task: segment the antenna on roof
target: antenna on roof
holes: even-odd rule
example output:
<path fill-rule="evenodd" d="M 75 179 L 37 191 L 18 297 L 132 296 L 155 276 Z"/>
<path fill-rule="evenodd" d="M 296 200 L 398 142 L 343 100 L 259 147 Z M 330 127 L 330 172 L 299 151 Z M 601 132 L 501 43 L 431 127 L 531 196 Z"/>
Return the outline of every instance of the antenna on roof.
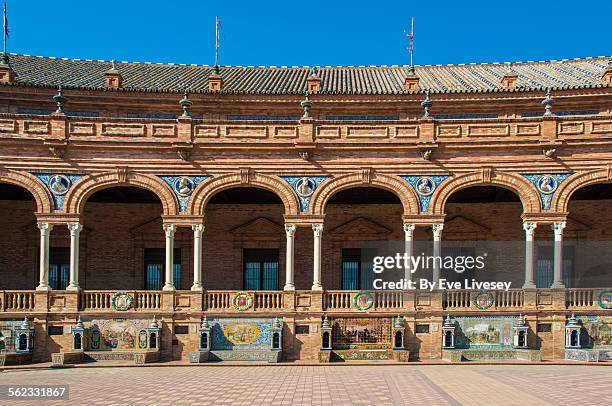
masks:
<path fill-rule="evenodd" d="M 409 48 L 408 48 L 410 56 L 410 66 L 413 67 L 414 65 L 413 61 L 414 49 L 414 17 L 412 17 L 411 20 L 411 31 L 409 35 L 408 34 L 409 40 Z"/>
<path fill-rule="evenodd" d="M 220 21 L 218 16 L 216 16 L 215 21 L 215 66 L 219 66 L 219 42 L 220 44 L 219 37 Z"/>
<path fill-rule="evenodd" d="M 6 55 L 7 51 L 7 40 L 9 36 L 10 32 L 8 22 L 7 13 L 7 9 L 6 0 L 4 0 L 3 15 L 3 25 L 4 45 L 4 55 Z"/>

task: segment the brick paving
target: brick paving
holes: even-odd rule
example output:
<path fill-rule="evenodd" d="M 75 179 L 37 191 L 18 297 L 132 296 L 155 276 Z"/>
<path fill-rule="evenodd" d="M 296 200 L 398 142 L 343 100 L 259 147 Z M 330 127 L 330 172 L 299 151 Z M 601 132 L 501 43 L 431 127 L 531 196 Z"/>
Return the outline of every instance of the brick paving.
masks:
<path fill-rule="evenodd" d="M 612 369 L 608 367 L 592 367 L 580 365 L 472 365 L 344 366 L 235 366 L 77 368 L 58 370 L 11 370 L 0 373 L 1 385 L 70 385 L 70 401 L 19 401 L 10 403 L 21 405 L 61 404 L 122 405 L 190 404 L 211 405 L 375 405 L 561 405 L 565 404 L 612 405 Z"/>

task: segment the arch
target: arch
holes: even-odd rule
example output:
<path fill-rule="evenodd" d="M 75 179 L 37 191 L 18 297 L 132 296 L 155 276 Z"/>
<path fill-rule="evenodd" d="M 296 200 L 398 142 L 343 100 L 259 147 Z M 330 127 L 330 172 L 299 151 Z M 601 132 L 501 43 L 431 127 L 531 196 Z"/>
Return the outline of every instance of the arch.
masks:
<path fill-rule="evenodd" d="M 187 210 L 187 214 L 202 216 L 209 201 L 215 194 L 224 190 L 236 187 L 255 187 L 268 190 L 278 195 L 284 204 L 285 215 L 298 215 L 300 212 L 296 195 L 290 185 L 277 177 L 263 174 L 240 172 L 211 177 L 199 185 L 194 191 Z"/>
<path fill-rule="evenodd" d="M 37 212 L 40 213 L 48 214 L 52 212 L 54 207 L 51 196 L 46 187 L 41 181 L 34 176 L 28 173 L 23 173 L 9 170 L 4 172 L 0 171 L 0 183 L 6 183 L 21 187 L 30 192 L 36 202 Z"/>
<path fill-rule="evenodd" d="M 151 175 L 131 172 L 123 173 L 123 174 L 119 171 L 88 175 L 78 182 L 68 191 L 65 201 L 65 212 L 72 214 L 81 214 L 88 198 L 95 192 L 109 187 L 118 186 L 131 186 L 138 187 L 149 190 L 158 196 L 161 202 L 164 215 L 176 215 L 178 212 L 178 204 L 173 192 L 168 185 L 159 178 Z"/>
<path fill-rule="evenodd" d="M 315 192 L 312 198 L 310 206 L 310 212 L 314 215 L 323 215 L 327 201 L 335 194 L 340 191 L 354 187 L 377 187 L 389 191 L 397 196 L 401 201 L 405 215 L 414 214 L 418 214 L 419 205 L 417 196 L 407 182 L 397 176 L 372 173 L 366 174 L 360 172 L 340 176 L 324 182 Z"/>
<path fill-rule="evenodd" d="M 454 192 L 473 186 L 496 186 L 511 190 L 517 194 L 522 203 L 524 213 L 536 213 L 540 212 L 540 199 L 534 187 L 525 179 L 519 175 L 494 171 L 482 170 L 484 171 L 470 173 L 454 177 L 442 183 L 433 193 L 430 208 L 431 213 L 437 215 L 444 215 L 445 206 L 448 199 Z"/>
<path fill-rule="evenodd" d="M 551 208 L 558 212 L 567 213 L 569 208 L 569 202 L 574 192 L 581 188 L 595 184 L 612 182 L 612 168 L 604 168 L 575 174 L 571 176 L 563 183 L 559 187 L 551 203 Z"/>

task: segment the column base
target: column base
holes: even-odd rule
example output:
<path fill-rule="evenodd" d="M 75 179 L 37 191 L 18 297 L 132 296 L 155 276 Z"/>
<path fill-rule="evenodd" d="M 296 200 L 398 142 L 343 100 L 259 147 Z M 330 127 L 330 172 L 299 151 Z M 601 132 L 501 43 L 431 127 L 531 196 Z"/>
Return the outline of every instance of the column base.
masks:
<path fill-rule="evenodd" d="M 535 289 L 536 287 L 535 283 L 531 282 L 525 282 L 523 286 L 521 287 L 524 289 Z"/>
<path fill-rule="evenodd" d="M 174 286 L 172 285 L 164 285 L 162 289 L 164 291 L 174 291 L 176 290 Z"/>
<path fill-rule="evenodd" d="M 191 288 L 191 291 L 202 291 L 204 290 L 202 284 L 198 283 L 194 283 Z"/>
<path fill-rule="evenodd" d="M 48 291 L 52 290 L 50 286 L 48 285 L 38 285 L 36 288 L 37 291 Z"/>
<path fill-rule="evenodd" d="M 283 290 L 288 291 L 295 291 L 295 285 L 293 284 L 285 284 L 285 286 L 284 286 Z"/>
<path fill-rule="evenodd" d="M 317 284 L 313 284 L 311 290 L 314 291 L 322 291 L 323 289 L 322 285 L 319 283 L 315 283 Z"/>
<path fill-rule="evenodd" d="M 66 290 L 71 291 L 80 291 L 81 289 L 79 285 L 75 285 L 71 284 L 66 287 Z"/>
<path fill-rule="evenodd" d="M 563 282 L 554 282 L 551 286 L 550 288 L 553 289 L 561 289 L 565 288 L 565 286 Z"/>

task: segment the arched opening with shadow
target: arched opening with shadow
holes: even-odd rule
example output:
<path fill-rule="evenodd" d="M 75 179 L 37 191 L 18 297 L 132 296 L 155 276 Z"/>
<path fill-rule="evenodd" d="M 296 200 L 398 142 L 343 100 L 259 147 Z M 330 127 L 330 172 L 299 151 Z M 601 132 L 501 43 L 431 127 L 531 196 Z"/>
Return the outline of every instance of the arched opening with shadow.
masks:
<path fill-rule="evenodd" d="M 567 287 L 586 288 L 608 287 L 612 285 L 612 222 L 612 183 L 600 183 L 588 185 L 575 190 L 568 199 L 568 217 L 563 234 L 564 239 L 563 264 L 564 281 Z"/>
<path fill-rule="evenodd" d="M 403 249 L 403 226 L 402 217 L 404 210 L 401 200 L 397 195 L 387 190 L 377 187 L 358 186 L 341 190 L 330 197 L 325 206 L 325 222 L 322 240 L 322 284 L 325 289 L 358 290 L 375 290 L 374 279 L 392 277 L 393 271 L 384 273 L 380 276 L 374 272 L 373 265 L 375 256 L 391 255 Z"/>
<path fill-rule="evenodd" d="M 34 196 L 26 189 L 16 185 L 5 183 L 0 183 L 0 227 L 1 231 L 0 236 L 0 290 L 32 290 L 37 286 L 38 276 L 39 234 L 35 214 L 37 208 Z"/>
<path fill-rule="evenodd" d="M 453 282 L 459 282 L 465 287 L 465 280 L 510 282 L 512 288 L 520 288 L 524 283 L 524 268 L 525 248 L 522 216 L 523 208 L 520 197 L 512 190 L 500 186 L 486 185 L 477 185 L 463 188 L 452 193 L 446 202 L 445 209 L 446 214 L 442 236 L 442 245 L 441 254 L 444 260 L 452 258 L 453 266 L 448 267 L 442 266 L 440 277 Z M 482 265 L 467 263 L 465 258 L 479 258 Z"/>
<path fill-rule="evenodd" d="M 161 290 L 165 281 L 165 235 L 162 222 L 162 205 L 158 195 L 146 189 L 130 186 L 112 186 L 94 192 L 84 204 L 83 227 L 80 238 L 80 284 L 83 289 L 94 290 L 126 290 L 130 289 L 151 290 Z M 191 281 L 190 264 L 189 260 L 192 247 L 191 230 L 184 228 L 178 228 L 175 234 L 174 265 L 173 271 L 175 288 L 180 289 L 189 289 Z M 69 240 L 61 252 L 56 253 L 64 260 L 63 264 L 69 263 Z"/>
<path fill-rule="evenodd" d="M 282 290 L 285 282 L 284 264 L 285 260 L 286 238 L 284 223 L 284 206 L 280 196 L 271 191 L 263 188 L 238 186 L 224 189 L 212 195 L 206 206 L 205 229 L 203 235 L 202 264 L 202 284 L 206 290 Z M 298 257 L 296 253 L 296 274 L 298 271 Z"/>

